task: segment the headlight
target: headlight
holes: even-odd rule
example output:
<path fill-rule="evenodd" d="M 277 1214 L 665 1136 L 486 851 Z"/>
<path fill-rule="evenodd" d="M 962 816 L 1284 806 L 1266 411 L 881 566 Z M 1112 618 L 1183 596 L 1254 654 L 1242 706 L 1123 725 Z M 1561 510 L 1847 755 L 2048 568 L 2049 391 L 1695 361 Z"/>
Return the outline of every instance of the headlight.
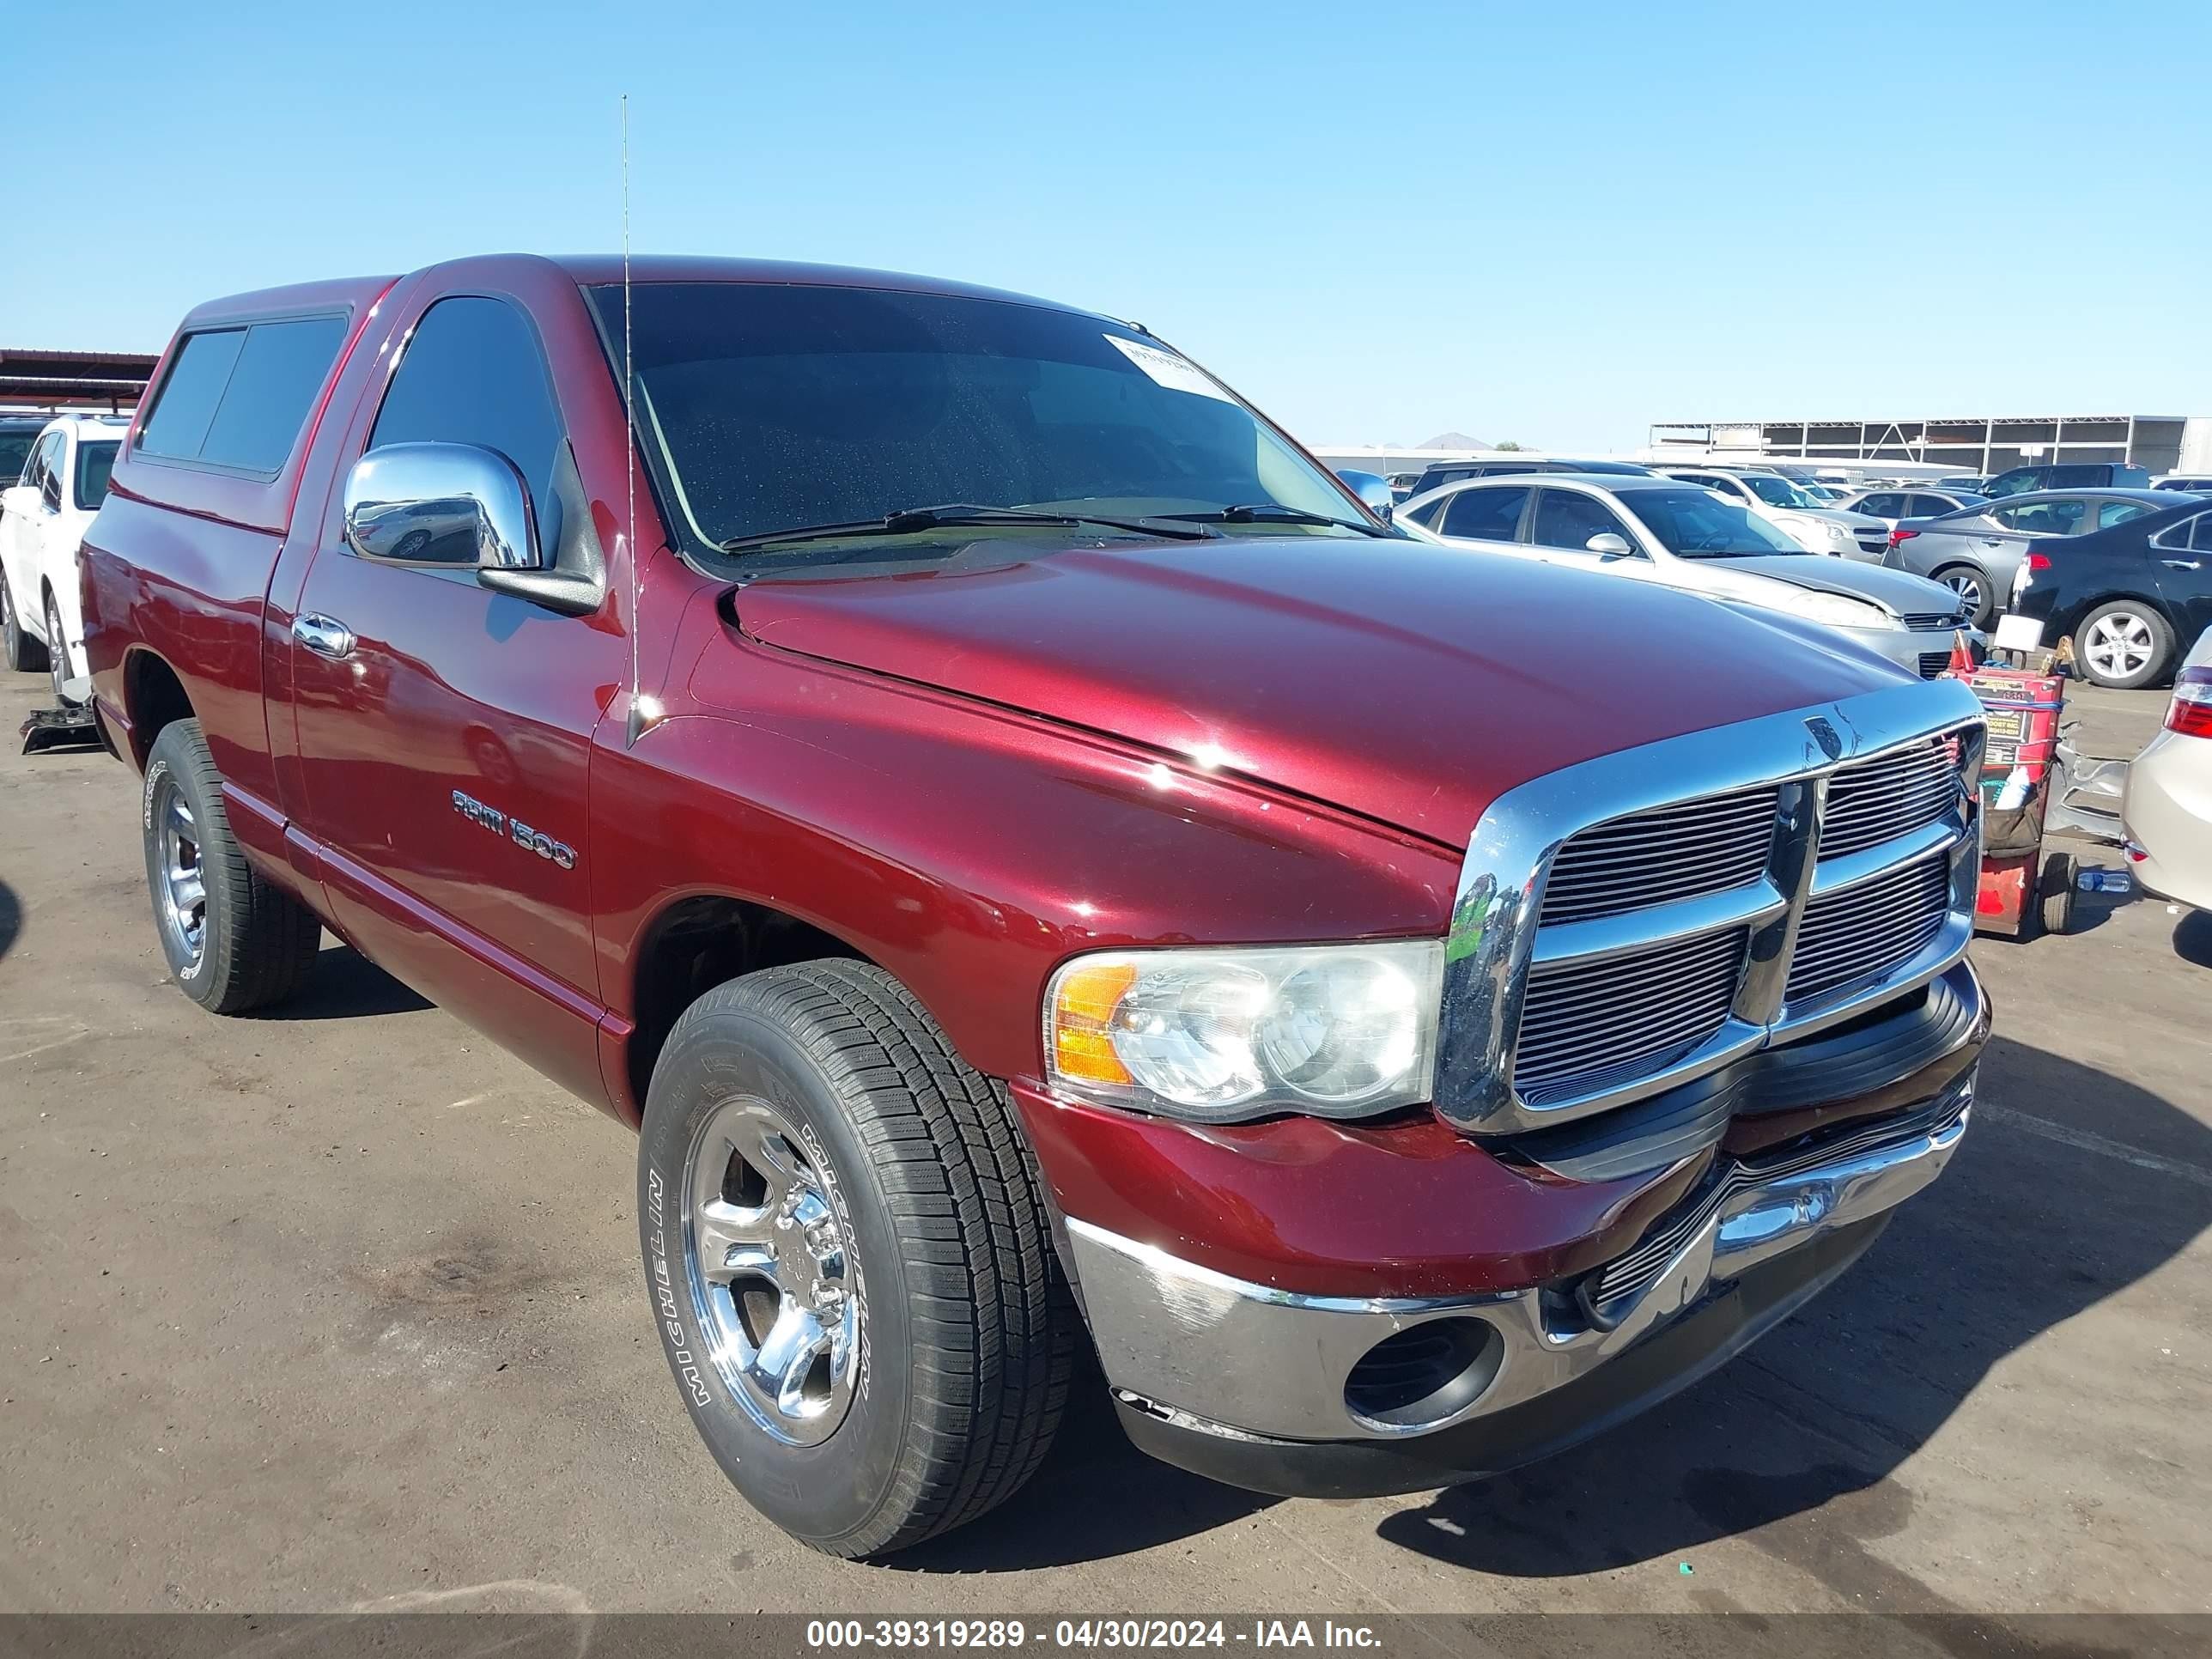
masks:
<path fill-rule="evenodd" d="M 1048 1079 L 1057 1090 L 1092 1100 L 1207 1121 L 1233 1121 L 1283 1110 L 1343 1117 L 1367 1115 L 1426 1100 L 1431 1095 L 1443 951 L 1440 939 L 1278 949 L 1173 949 L 1103 952 L 1074 958 L 1056 971 L 1047 988 L 1043 1021 Z"/>
<path fill-rule="evenodd" d="M 1845 595 L 1800 590 L 1784 600 L 1777 601 L 1773 608 L 1827 626 L 1869 629 L 1899 629 L 1904 624 L 1897 616 L 1872 603 Z"/>

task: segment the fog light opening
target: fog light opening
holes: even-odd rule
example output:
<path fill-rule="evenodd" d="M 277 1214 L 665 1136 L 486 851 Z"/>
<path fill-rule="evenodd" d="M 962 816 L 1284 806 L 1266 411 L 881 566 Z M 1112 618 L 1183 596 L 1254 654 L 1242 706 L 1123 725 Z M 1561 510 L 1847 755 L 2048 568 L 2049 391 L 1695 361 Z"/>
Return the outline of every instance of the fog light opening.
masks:
<path fill-rule="evenodd" d="M 1462 1317 L 1433 1321 L 1390 1335 L 1371 1347 L 1353 1367 L 1345 1384 L 1345 1404 L 1354 1419 L 1372 1428 L 1400 1431 L 1431 1426 L 1455 1416 L 1476 1401 L 1496 1378 L 1504 1358 L 1504 1342 L 1498 1329 L 1480 1318 Z"/>

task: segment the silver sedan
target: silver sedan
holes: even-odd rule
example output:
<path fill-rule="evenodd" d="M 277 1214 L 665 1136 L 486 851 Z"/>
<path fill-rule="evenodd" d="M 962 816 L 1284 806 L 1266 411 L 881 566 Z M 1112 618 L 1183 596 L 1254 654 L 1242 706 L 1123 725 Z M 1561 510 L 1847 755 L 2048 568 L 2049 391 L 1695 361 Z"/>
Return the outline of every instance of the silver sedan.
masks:
<path fill-rule="evenodd" d="M 1891 530 L 1885 565 L 1935 580 L 1953 590 L 1972 611 L 1977 626 L 1988 628 L 2011 589 L 2014 574 L 2033 543 L 2046 538 L 2087 533 L 2173 504 L 2174 496 L 2144 489 L 2109 489 L 2022 493 L 1931 518 L 1907 518 Z"/>
<path fill-rule="evenodd" d="M 2212 629 L 2208 629 L 2191 651 L 2178 672 L 2165 726 L 2129 767 L 2121 815 L 2134 872 L 2147 891 L 2203 909 L 2212 909 Z"/>

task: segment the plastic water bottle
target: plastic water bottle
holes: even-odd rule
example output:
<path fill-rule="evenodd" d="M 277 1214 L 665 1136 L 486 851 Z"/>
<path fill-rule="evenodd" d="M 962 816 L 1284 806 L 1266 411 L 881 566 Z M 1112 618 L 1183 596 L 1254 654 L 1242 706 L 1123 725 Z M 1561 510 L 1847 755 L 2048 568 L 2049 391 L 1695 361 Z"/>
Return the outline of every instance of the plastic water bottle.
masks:
<path fill-rule="evenodd" d="M 2097 867 L 2081 869 L 2077 878 L 2077 890 L 2087 892 L 2126 893 L 2131 890 L 2131 878 L 2129 873 L 2122 870 Z"/>

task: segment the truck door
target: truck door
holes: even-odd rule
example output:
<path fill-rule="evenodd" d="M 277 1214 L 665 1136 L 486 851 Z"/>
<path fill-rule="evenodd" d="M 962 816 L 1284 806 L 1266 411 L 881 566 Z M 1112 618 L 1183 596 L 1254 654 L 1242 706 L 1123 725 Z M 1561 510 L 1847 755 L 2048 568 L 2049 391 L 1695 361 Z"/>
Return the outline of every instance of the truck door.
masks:
<path fill-rule="evenodd" d="M 304 828 L 322 858 L 327 897 L 342 927 L 376 960 L 584 1093 L 599 1091 L 595 1024 L 599 1010 L 585 862 L 588 752 L 605 698 L 627 671 L 627 641 L 597 616 L 568 617 L 478 586 L 471 549 L 446 538 L 401 538 L 398 556 L 371 560 L 351 550 L 342 533 L 344 477 L 362 453 L 396 443 L 444 442 L 487 447 L 513 462 L 529 490 L 544 545 L 554 545 L 566 512 L 583 514 L 564 424 L 540 339 L 522 308 L 505 297 L 470 294 L 437 297 L 395 326 L 398 362 L 380 398 L 371 393 L 345 433 L 316 549 L 291 627 Z"/>

